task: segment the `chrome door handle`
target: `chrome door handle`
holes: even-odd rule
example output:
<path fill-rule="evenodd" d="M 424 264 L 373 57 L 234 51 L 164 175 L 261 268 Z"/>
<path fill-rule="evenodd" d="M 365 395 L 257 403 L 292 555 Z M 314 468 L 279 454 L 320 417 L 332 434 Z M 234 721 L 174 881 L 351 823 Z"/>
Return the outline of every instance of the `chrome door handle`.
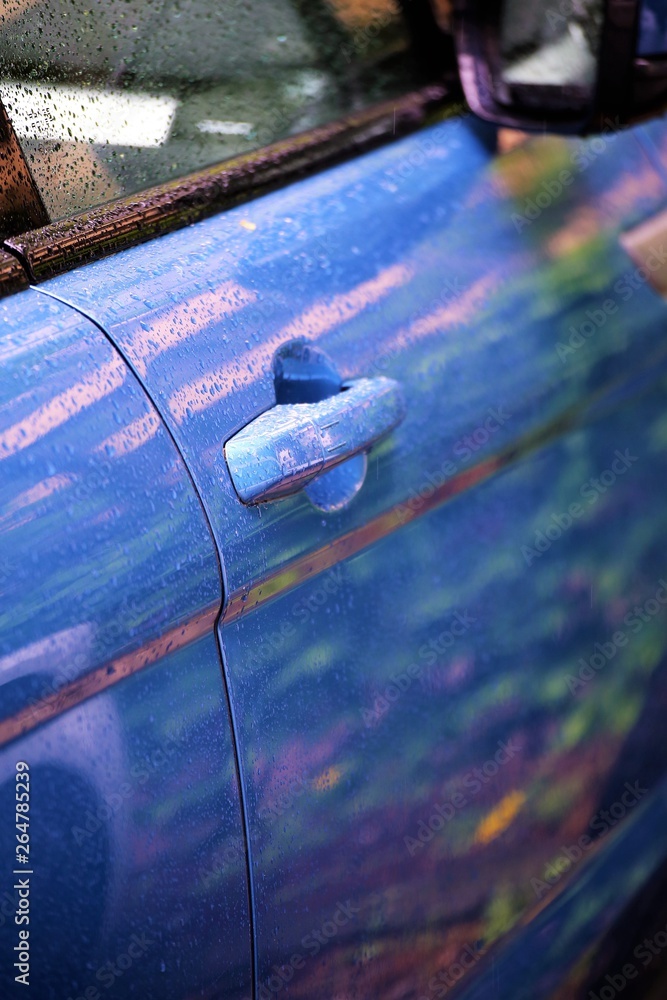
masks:
<path fill-rule="evenodd" d="M 280 404 L 263 413 L 229 440 L 225 446 L 225 456 L 234 486 L 243 504 L 255 504 L 291 495 L 301 490 L 320 474 L 361 452 L 366 451 L 376 442 L 389 433 L 405 416 L 405 405 L 401 386 L 394 379 L 379 377 L 358 379 L 344 384 L 341 392 L 314 403 Z"/>

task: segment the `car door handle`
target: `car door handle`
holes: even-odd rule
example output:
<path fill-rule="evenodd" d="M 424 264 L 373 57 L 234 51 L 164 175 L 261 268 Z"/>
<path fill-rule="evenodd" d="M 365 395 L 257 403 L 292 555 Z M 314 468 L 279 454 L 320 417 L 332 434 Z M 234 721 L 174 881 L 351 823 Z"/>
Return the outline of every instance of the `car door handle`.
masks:
<path fill-rule="evenodd" d="M 279 404 L 259 416 L 228 441 L 225 446 L 225 456 L 236 492 L 244 504 L 255 504 L 288 496 L 300 491 L 319 475 L 358 453 L 369 450 L 371 446 L 389 433 L 404 417 L 406 408 L 400 383 L 386 377 L 356 379 L 343 384 L 341 392 L 314 403 Z"/>

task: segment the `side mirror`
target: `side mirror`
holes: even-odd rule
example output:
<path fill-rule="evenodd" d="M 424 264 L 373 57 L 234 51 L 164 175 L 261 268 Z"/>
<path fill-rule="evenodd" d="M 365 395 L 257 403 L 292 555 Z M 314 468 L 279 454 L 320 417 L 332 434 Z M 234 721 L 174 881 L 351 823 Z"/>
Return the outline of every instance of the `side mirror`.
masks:
<path fill-rule="evenodd" d="M 483 118 L 504 126 L 569 133 L 597 129 L 610 120 L 617 126 L 659 110 L 667 103 L 667 0 L 458 0 L 454 13 L 454 26 L 460 79 L 470 108 Z"/>

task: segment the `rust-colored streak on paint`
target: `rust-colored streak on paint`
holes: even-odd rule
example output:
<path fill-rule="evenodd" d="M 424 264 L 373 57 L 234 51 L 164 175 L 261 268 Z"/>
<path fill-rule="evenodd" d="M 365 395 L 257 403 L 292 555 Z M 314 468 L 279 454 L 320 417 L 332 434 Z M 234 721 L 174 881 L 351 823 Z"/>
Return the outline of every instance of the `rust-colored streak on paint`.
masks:
<path fill-rule="evenodd" d="M 601 195 L 597 205 L 588 204 L 579 207 L 568 216 L 558 230 L 547 243 L 547 250 L 551 256 L 558 258 L 573 254 L 592 240 L 596 239 L 600 233 L 614 226 L 622 212 L 627 211 L 628 206 L 637 205 L 644 196 L 660 197 L 663 181 L 652 167 L 647 167 L 636 173 L 625 173 L 615 186 Z M 643 223 L 637 230 L 645 230 Z"/>
<path fill-rule="evenodd" d="M 472 322 L 478 315 L 490 296 L 502 285 L 505 276 L 499 271 L 484 276 L 476 281 L 455 298 L 425 315 L 413 321 L 407 329 L 402 330 L 392 339 L 383 344 L 383 349 L 387 352 L 413 344 L 418 340 L 440 335 L 448 330 L 460 328 L 464 324 Z"/>
<path fill-rule="evenodd" d="M 48 497 L 62 489 L 70 486 L 76 481 L 74 476 L 62 473 L 45 478 L 32 487 L 16 496 L 6 507 L 4 513 L 0 515 L 0 525 L 4 522 L 10 515 L 19 510 L 34 504 Z"/>
<path fill-rule="evenodd" d="M 21 451 L 80 413 L 117 389 L 125 380 L 127 373 L 126 365 L 120 357 L 114 357 L 111 361 L 39 407 L 17 423 L 0 432 L 0 461 Z"/>
<path fill-rule="evenodd" d="M 161 310 L 153 317 L 149 314 L 137 318 L 147 320 L 147 330 L 140 327 L 127 344 L 128 357 L 140 375 L 145 377 L 149 365 L 158 357 L 186 340 L 196 336 L 204 329 L 223 320 L 256 300 L 257 294 L 232 281 L 228 281 L 217 288 L 189 296 L 187 300 Z"/>
<path fill-rule="evenodd" d="M 154 641 L 107 663 L 67 684 L 57 692 L 21 709 L 18 713 L 0 722 L 0 747 L 45 723 L 157 662 L 166 655 L 181 649 L 203 637 L 213 629 L 219 608 L 215 604 L 187 622 L 170 630 Z"/>
<path fill-rule="evenodd" d="M 263 372 L 267 369 L 277 349 L 289 340 L 299 336 L 312 339 L 358 316 L 370 305 L 379 302 L 392 291 L 408 283 L 414 272 L 404 264 L 396 264 L 382 271 L 375 277 L 347 291 L 316 303 L 301 315 L 258 345 L 244 352 L 235 367 L 225 364 L 180 388 L 169 398 L 168 405 L 171 414 L 179 424 L 193 414 L 203 411 L 237 392 L 239 380 L 252 371 Z"/>
<path fill-rule="evenodd" d="M 104 454 L 110 451 L 117 457 L 128 454 L 136 450 L 152 439 L 157 433 L 161 426 L 161 421 L 155 413 L 150 412 L 133 421 L 121 430 L 111 435 L 95 447 L 95 452 Z"/>
<path fill-rule="evenodd" d="M 648 275 L 648 282 L 662 297 L 667 297 L 667 267 L 660 253 L 656 255 L 653 251 L 660 250 L 667 236 L 667 211 L 663 211 L 619 236 L 621 245 L 632 260 L 639 267 L 643 267 Z"/>
<path fill-rule="evenodd" d="M 435 509 L 455 496 L 488 478 L 514 458 L 515 448 L 499 457 L 492 457 L 461 473 L 434 490 L 432 495 L 413 507 L 406 504 L 398 504 L 389 510 L 316 551 L 300 557 L 247 588 L 242 588 L 231 595 L 221 619 L 222 624 L 227 624 L 268 602 L 273 598 L 288 591 L 384 538 L 400 527 Z"/>
<path fill-rule="evenodd" d="M 325 333 L 361 314 L 370 305 L 379 302 L 391 292 L 406 285 L 414 275 L 413 269 L 405 264 L 394 264 L 381 271 L 374 277 L 353 288 L 348 292 L 337 295 L 329 300 L 317 302 L 280 331 L 275 338 L 282 342 L 298 337 L 313 337 Z"/>
<path fill-rule="evenodd" d="M 601 206 L 608 212 L 612 225 L 626 212 L 629 206 L 640 205 L 647 195 L 660 200 L 663 193 L 663 180 L 653 166 L 647 163 L 635 171 L 624 171 L 612 187 L 600 195 Z"/>

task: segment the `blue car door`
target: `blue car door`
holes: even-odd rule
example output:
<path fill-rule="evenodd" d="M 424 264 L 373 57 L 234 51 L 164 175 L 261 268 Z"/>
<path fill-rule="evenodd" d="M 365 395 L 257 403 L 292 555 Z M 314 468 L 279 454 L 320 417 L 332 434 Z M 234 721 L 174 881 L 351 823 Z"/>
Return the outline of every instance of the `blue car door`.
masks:
<path fill-rule="evenodd" d="M 665 675 L 665 306 L 654 287 L 666 250 L 658 238 L 639 262 L 622 246 L 667 205 L 662 159 L 664 123 L 583 141 L 539 137 L 499 153 L 506 138 L 462 115 L 156 241 L 39 284 L 39 295 L 69 305 L 103 329 L 144 386 L 178 447 L 208 514 L 223 572 L 224 594 L 218 629 L 238 758 L 249 861 L 256 997 L 438 997 L 447 995 L 512 997 L 575 996 L 624 910 L 665 862 L 662 818 L 667 760 L 660 746 Z M 349 439 L 367 440 L 366 451 L 301 489 L 292 487 L 312 458 L 312 426 L 350 417 Z M 375 400 L 387 378 L 399 386 L 405 409 L 373 441 L 366 410 L 352 408 L 363 387 Z M 246 429 L 258 492 L 240 497 L 237 436 Z M 260 450 L 279 424 L 286 427 L 282 457 L 259 467 Z M 285 495 L 267 494 L 271 466 Z"/>
<path fill-rule="evenodd" d="M 77 312 L 30 288 L 1 301 L 0 320 L 0 797 L 1 810 L 0 981 L 3 998 L 32 994 L 40 999 L 187 996 L 215 982 L 227 996 L 245 996 L 251 984 L 251 942 L 244 835 L 236 763 L 215 629 L 221 602 L 220 570 L 212 537 L 187 469 L 140 383 L 98 327 Z"/>

